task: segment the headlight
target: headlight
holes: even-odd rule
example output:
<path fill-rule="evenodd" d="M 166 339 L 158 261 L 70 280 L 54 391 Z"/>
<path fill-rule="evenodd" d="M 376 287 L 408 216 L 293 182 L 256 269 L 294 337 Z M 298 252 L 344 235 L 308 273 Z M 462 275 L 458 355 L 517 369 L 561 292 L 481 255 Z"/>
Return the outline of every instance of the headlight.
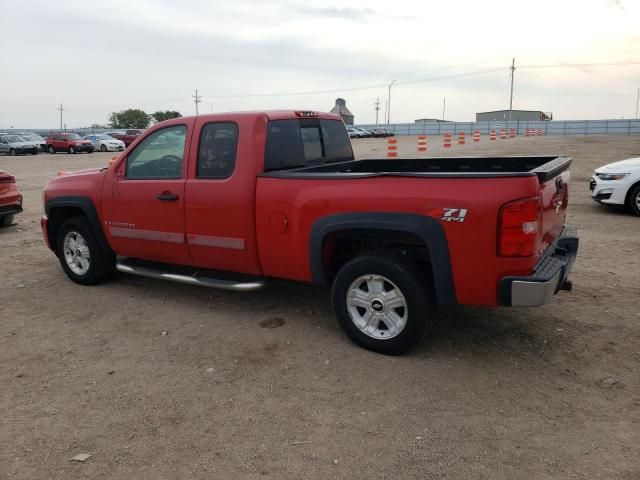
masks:
<path fill-rule="evenodd" d="M 628 176 L 630 174 L 628 173 L 619 173 L 621 174 L 615 173 L 596 173 L 596 175 L 599 179 L 604 180 L 620 180 Z"/>

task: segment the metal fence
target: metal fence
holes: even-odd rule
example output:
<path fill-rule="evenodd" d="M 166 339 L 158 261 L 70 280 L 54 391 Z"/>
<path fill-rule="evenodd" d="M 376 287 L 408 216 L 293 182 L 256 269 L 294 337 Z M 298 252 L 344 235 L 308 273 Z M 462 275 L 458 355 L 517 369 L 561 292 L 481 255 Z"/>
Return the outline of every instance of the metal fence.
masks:
<path fill-rule="evenodd" d="M 499 135 L 501 129 L 516 129 L 519 135 L 523 135 L 527 129 L 542 129 L 545 135 L 621 135 L 640 134 L 640 119 L 630 120 L 585 120 L 563 121 L 522 121 L 500 122 L 461 122 L 405 123 L 384 125 L 368 124 L 354 126 L 365 128 L 377 128 L 382 127 L 398 135 L 440 135 L 446 133 L 456 134 L 461 131 L 470 134 L 475 130 L 479 130 L 483 134 L 489 134 L 491 130 L 496 130 Z"/>

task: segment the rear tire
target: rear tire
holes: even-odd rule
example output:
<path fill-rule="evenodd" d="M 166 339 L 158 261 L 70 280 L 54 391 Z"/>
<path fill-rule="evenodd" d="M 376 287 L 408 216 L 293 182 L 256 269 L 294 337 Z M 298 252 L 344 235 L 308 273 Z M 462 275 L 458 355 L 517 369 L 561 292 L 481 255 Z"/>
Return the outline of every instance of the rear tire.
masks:
<path fill-rule="evenodd" d="M 111 278 L 115 270 L 115 257 L 111 254 L 107 253 L 102 250 L 93 233 L 86 216 L 71 217 L 63 223 L 58 231 L 56 242 L 56 252 L 61 265 L 67 276 L 76 283 L 84 285 L 95 285 L 103 282 Z"/>
<path fill-rule="evenodd" d="M 12 148 L 11 150 L 10 148 L 9 155 L 12 156 L 16 156 L 16 150 Z"/>
<path fill-rule="evenodd" d="M 75 148 L 73 146 L 69 146 L 68 151 L 69 154 L 75 154 L 76 152 Z"/>
<path fill-rule="evenodd" d="M 332 289 L 332 301 L 339 323 L 347 336 L 355 343 L 364 348 L 384 354 L 397 355 L 405 353 L 421 341 L 432 324 L 429 298 L 430 294 L 425 276 L 416 264 L 399 251 L 385 250 L 364 253 L 347 262 L 339 271 L 335 278 Z"/>
<path fill-rule="evenodd" d="M 53 146 L 49 146 L 48 148 L 48 152 L 51 154 L 55 154 L 56 152 L 55 153 L 55 148 Z"/>
<path fill-rule="evenodd" d="M 632 212 L 636 215 L 640 216 L 640 185 L 635 185 L 637 186 L 633 187 L 629 193 L 628 200 L 628 206 Z"/>
<path fill-rule="evenodd" d="M 9 226 L 13 224 L 15 218 L 15 214 L 11 214 L 9 215 L 1 216 L 0 219 L 0 228 L 8 227 Z"/>
<path fill-rule="evenodd" d="M 107 152 L 107 148 L 106 145 L 102 144 L 100 147 L 100 151 L 103 152 Z"/>

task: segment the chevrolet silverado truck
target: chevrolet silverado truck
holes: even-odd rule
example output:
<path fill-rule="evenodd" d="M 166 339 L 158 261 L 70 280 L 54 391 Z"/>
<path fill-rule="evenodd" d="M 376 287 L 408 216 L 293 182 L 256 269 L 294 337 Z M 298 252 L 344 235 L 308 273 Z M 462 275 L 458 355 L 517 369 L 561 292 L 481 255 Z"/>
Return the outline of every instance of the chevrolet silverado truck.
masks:
<path fill-rule="evenodd" d="M 125 133 L 121 134 L 115 133 L 111 134 L 112 137 L 123 142 L 126 148 L 137 139 L 145 130 L 143 129 L 128 129 Z"/>
<path fill-rule="evenodd" d="M 259 289 L 271 277 L 329 287 L 336 316 L 347 336 L 360 346 L 383 353 L 401 355 L 421 340 L 432 324 L 434 307 L 439 305 L 536 306 L 544 304 L 561 289 L 571 289 L 567 278 L 578 250 L 577 230 L 565 225 L 571 160 L 563 156 L 355 159 L 345 126 L 339 116 L 307 110 L 202 115 L 169 120 L 151 127 L 107 167 L 62 175 L 48 182 L 44 191 L 45 215 L 40 222 L 47 246 L 54 252 L 68 278 L 82 285 L 96 285 L 112 277 L 115 271 L 197 285 L 243 291 Z"/>

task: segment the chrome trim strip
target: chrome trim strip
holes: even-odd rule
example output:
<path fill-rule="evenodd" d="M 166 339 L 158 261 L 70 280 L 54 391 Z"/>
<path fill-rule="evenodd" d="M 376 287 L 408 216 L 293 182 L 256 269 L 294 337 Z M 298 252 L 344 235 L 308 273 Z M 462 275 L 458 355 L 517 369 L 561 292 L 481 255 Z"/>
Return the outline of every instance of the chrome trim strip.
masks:
<path fill-rule="evenodd" d="M 209 247 L 230 249 L 239 250 L 245 250 L 245 240 L 241 238 L 224 237 L 190 234 L 186 236 L 189 245 Z"/>
<path fill-rule="evenodd" d="M 109 227 L 110 234 L 115 237 L 128 238 L 140 240 L 160 241 L 170 243 L 180 244 L 185 243 L 184 234 L 180 233 L 155 231 L 143 230 L 119 227 Z"/>

